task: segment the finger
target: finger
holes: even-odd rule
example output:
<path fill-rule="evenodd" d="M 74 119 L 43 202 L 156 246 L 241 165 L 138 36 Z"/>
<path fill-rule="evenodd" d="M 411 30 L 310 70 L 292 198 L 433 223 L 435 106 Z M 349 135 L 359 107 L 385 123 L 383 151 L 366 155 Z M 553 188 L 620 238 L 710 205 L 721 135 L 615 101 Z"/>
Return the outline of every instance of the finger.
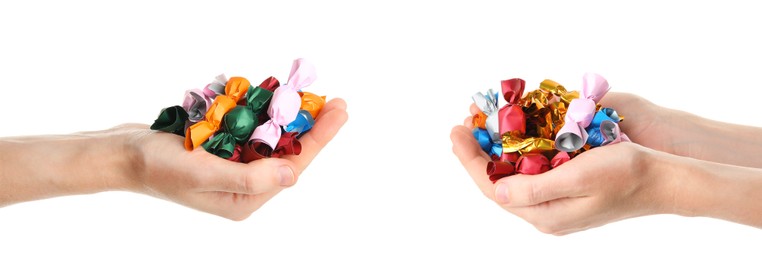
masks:
<path fill-rule="evenodd" d="M 346 101 L 340 98 L 333 98 L 335 99 L 331 99 L 328 103 L 332 104 L 330 106 L 327 103 L 321 111 L 321 113 L 326 113 L 334 109 L 337 109 L 346 110 L 347 106 Z"/>
<path fill-rule="evenodd" d="M 204 185 L 208 187 L 208 191 L 216 191 L 243 194 L 255 195 L 277 190 L 294 185 L 297 179 L 294 169 L 296 167 L 291 161 L 277 158 L 267 158 L 269 159 L 257 160 L 247 164 L 243 164 L 226 161 L 220 161 L 212 166 L 205 176 Z"/>
<path fill-rule="evenodd" d="M 325 146 L 338 132 L 340 128 L 344 125 L 348 118 L 346 111 L 346 103 L 341 99 L 336 98 L 327 103 L 319 115 L 313 128 L 298 140 L 302 143 L 302 152 L 298 155 L 291 155 L 282 157 L 285 159 L 291 160 L 296 166 L 295 172 L 299 175 L 310 163 Z"/>
<path fill-rule="evenodd" d="M 469 174 L 483 193 L 489 198 L 494 200 L 494 188 L 486 173 L 486 167 L 490 159 L 488 155 L 482 151 L 469 129 L 463 126 L 457 126 L 452 129 L 450 138 L 453 144 L 453 152 L 458 158 L 461 163 L 466 169 Z"/>
<path fill-rule="evenodd" d="M 473 123 L 473 117 L 471 116 L 467 117 L 466 117 L 463 124 L 464 126 L 470 129 L 472 129 L 474 128 Z"/>
<path fill-rule="evenodd" d="M 471 104 L 470 108 L 470 112 L 472 116 L 477 114 L 481 111 L 476 104 Z"/>
<path fill-rule="evenodd" d="M 519 174 L 504 178 L 495 183 L 495 194 L 496 202 L 506 207 L 523 207 L 541 204 L 546 202 L 563 198 L 577 197 L 582 195 L 583 185 L 580 180 L 579 174 L 574 171 L 568 165 L 564 164 L 550 171 L 537 175 L 529 175 Z"/>

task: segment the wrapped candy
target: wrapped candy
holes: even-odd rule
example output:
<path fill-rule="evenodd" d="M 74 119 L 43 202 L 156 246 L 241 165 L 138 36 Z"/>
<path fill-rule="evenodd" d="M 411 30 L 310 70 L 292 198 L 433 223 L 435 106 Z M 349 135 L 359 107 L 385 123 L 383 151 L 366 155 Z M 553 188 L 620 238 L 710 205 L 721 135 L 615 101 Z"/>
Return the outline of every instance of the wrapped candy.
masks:
<path fill-rule="evenodd" d="M 297 133 L 297 137 L 302 135 L 310 130 L 315 123 L 315 120 L 326 103 L 325 96 L 321 96 L 308 92 L 298 92 L 302 99 L 302 102 L 298 113 L 296 119 L 286 126 L 285 131 L 288 132 L 293 132 Z"/>
<path fill-rule="evenodd" d="M 184 127 L 189 117 L 188 113 L 180 106 L 173 106 L 163 109 L 161 111 L 159 116 L 151 126 L 150 128 L 156 130 L 172 133 L 179 135 L 184 136 Z"/>
<path fill-rule="evenodd" d="M 499 131 L 501 135 L 513 131 L 518 131 L 522 134 L 524 134 L 526 129 L 526 120 L 524 112 L 518 103 L 523 93 L 525 85 L 525 81 L 521 79 L 515 78 L 513 79 L 505 80 L 501 82 L 501 86 L 504 98 L 508 103 L 498 111 Z"/>
<path fill-rule="evenodd" d="M 490 180 L 495 182 L 501 178 L 517 174 L 541 174 L 570 160 L 578 154 L 593 148 L 630 140 L 621 131 L 617 123 L 623 119 L 613 108 L 602 108 L 597 104 L 610 88 L 607 81 L 599 75 L 592 73 L 586 73 L 583 78 L 581 92 L 569 91 L 559 83 L 551 80 L 544 80 L 537 89 L 524 94 L 525 81 L 517 78 L 501 81 L 502 92 L 507 104 L 497 112 L 497 124 L 501 149 L 496 149 L 493 145 L 495 141 L 489 127 L 493 107 L 490 98 L 491 90 L 486 94 L 477 93 L 474 97 L 474 103 L 482 110 L 473 116 L 474 136 L 480 146 L 493 159 L 488 164 L 486 170 Z"/>
<path fill-rule="evenodd" d="M 608 92 L 610 88 L 607 81 L 599 75 L 592 73 L 586 73 L 583 78 L 583 83 L 581 93 L 581 97 L 571 101 L 564 118 L 565 124 L 557 135 L 556 140 L 558 149 L 566 152 L 572 152 L 580 149 L 587 142 L 588 134 L 585 130 L 590 124 L 596 112 L 596 105 L 604 95 Z"/>
<path fill-rule="evenodd" d="M 301 135 L 305 133 L 311 129 L 315 122 L 310 112 L 306 110 L 300 110 L 295 120 L 288 124 L 285 129 L 286 132 L 293 132 L 297 134 L 297 135 Z"/>
<path fill-rule="evenodd" d="M 195 123 L 203 119 L 209 107 L 211 102 L 209 97 L 205 95 L 203 91 L 198 89 L 194 89 L 186 91 L 185 99 L 183 102 L 183 109 L 188 112 L 188 117 L 189 121 Z"/>
<path fill-rule="evenodd" d="M 196 148 L 208 139 L 213 134 L 220 129 L 223 118 L 227 112 L 233 109 L 240 98 L 244 95 L 250 86 L 249 81 L 241 77 L 232 77 L 227 83 L 225 89 L 225 94 L 217 96 L 202 120 L 190 126 L 186 131 L 185 148 L 190 151 Z"/>
<path fill-rule="evenodd" d="M 256 142 L 261 141 L 274 149 L 281 136 L 282 131 L 281 127 L 287 125 L 297 117 L 301 103 L 301 98 L 297 92 L 303 88 L 309 86 L 315 79 L 315 69 L 311 64 L 305 63 L 300 59 L 296 59 L 293 63 L 289 79 L 286 85 L 281 86 L 275 90 L 269 107 L 267 112 L 271 119 L 257 127 L 250 138 Z"/>
<path fill-rule="evenodd" d="M 211 153 L 223 158 L 229 158 L 233 155 L 236 144 L 242 143 L 248 139 L 257 123 L 257 119 L 253 111 L 244 106 L 237 106 L 223 117 L 222 125 L 223 125 L 222 129 L 218 132 L 208 141 L 202 144 L 202 147 Z"/>
<path fill-rule="evenodd" d="M 523 174 L 532 175 L 544 173 L 550 169 L 551 164 L 547 157 L 541 154 L 535 153 L 529 153 L 520 157 L 516 164 L 516 172 Z"/>
<path fill-rule="evenodd" d="M 478 93 L 472 96 L 473 101 L 480 110 L 478 114 L 474 116 L 473 123 L 476 128 L 473 133 L 475 137 L 479 142 L 484 151 L 491 155 L 500 156 L 502 152 L 498 114 L 499 114 L 498 105 L 498 94 L 489 89 L 486 94 Z"/>
<path fill-rule="evenodd" d="M 215 99 L 219 95 L 223 95 L 225 92 L 225 88 L 227 84 L 228 80 L 224 74 L 220 74 L 210 83 L 206 85 L 202 92 L 206 98 L 211 100 Z"/>
<path fill-rule="evenodd" d="M 620 119 L 614 110 L 610 108 L 603 108 L 596 112 L 590 124 L 585 129 L 589 138 L 585 141 L 592 146 L 595 147 L 603 145 L 606 141 L 604 136 L 604 132 L 608 133 L 609 135 L 614 134 L 614 129 L 611 129 L 617 124 L 603 124 L 603 122 L 608 121 L 615 123 L 619 123 Z M 607 128 L 604 131 L 601 127 Z"/>
<path fill-rule="evenodd" d="M 299 92 L 299 94 L 302 99 L 300 110 L 309 112 L 313 119 L 317 118 L 320 112 L 326 103 L 326 96 L 319 96 L 313 93 L 307 92 Z"/>
<path fill-rule="evenodd" d="M 240 77 L 227 78 L 223 73 L 202 89 L 193 89 L 186 91 L 182 106 L 174 106 L 163 109 L 150 129 L 173 133 L 185 137 L 184 146 L 188 151 L 200 146 L 210 153 L 229 160 L 247 163 L 257 159 L 301 154 L 301 146 L 298 137 L 309 131 L 315 123 L 316 119 L 326 102 L 324 96 L 299 91 L 313 82 L 315 78 L 315 70 L 312 65 L 301 59 L 294 60 L 288 84 L 281 86 L 277 78 L 269 77 L 256 87 L 250 84 L 247 79 Z"/>

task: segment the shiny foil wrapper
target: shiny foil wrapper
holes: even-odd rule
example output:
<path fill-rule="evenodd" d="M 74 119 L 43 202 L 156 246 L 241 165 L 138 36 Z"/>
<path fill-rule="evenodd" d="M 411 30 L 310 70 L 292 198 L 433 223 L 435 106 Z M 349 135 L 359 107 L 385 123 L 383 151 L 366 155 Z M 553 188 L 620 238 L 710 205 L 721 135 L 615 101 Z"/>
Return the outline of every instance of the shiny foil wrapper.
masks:
<path fill-rule="evenodd" d="M 485 132 L 475 129 L 485 129 L 487 114 L 480 112 L 473 116 L 472 122 L 475 128 L 474 136 L 479 142 L 481 147 L 492 159 L 485 169 L 491 181 L 495 182 L 501 178 L 517 174 L 526 174 L 531 175 L 544 173 L 569 161 L 579 154 L 593 148 L 630 140 L 621 131 L 618 124 L 624 117 L 612 108 L 604 108 L 598 103 L 610 88 L 607 81 L 598 74 L 589 73 L 584 75 L 581 91 L 571 91 L 557 82 L 547 79 L 541 82 L 538 88 L 524 93 L 525 81 L 517 78 L 501 81 L 501 88 L 506 104 L 499 111 L 499 140 L 494 140 L 502 145 L 502 154 L 496 154 Z"/>
<path fill-rule="evenodd" d="M 288 83 L 283 86 L 275 77 L 268 77 L 255 87 L 244 77 L 232 77 L 228 79 L 224 74 L 216 77 L 202 89 L 193 89 L 186 91 L 182 106 L 172 106 L 162 110 L 150 129 L 179 135 L 185 137 L 184 147 L 189 151 L 201 147 L 209 153 L 231 161 L 247 163 L 251 161 L 266 158 L 300 154 L 302 148 L 298 138 L 308 132 L 314 125 L 326 103 L 326 97 L 309 92 L 298 91 L 297 84 L 302 87 L 310 84 L 315 78 L 315 71 L 313 66 L 301 58 L 294 61 Z M 282 126 L 278 129 L 278 138 L 269 143 L 253 138 L 254 130 L 273 119 L 268 110 L 273 104 L 279 104 L 293 109 L 296 115 L 293 119 L 284 117 Z M 292 99 L 278 99 L 285 102 L 278 103 L 276 92 L 283 88 L 289 88 Z"/>

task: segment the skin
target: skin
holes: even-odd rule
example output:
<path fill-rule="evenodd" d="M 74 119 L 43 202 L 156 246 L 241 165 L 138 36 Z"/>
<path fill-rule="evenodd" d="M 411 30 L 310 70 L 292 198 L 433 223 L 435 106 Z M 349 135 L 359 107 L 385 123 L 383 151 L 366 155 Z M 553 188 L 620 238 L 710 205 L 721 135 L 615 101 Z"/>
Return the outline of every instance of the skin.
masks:
<path fill-rule="evenodd" d="M 151 130 L 145 124 L 128 124 L 102 131 L 77 133 L 71 135 L 51 136 L 13 137 L 0 139 L 0 207 L 21 202 L 68 195 L 85 194 L 116 190 L 136 192 L 175 202 L 199 210 L 234 220 L 243 220 L 284 189 L 295 184 L 298 178 L 310 163 L 337 133 L 347 120 L 346 103 L 341 99 L 333 99 L 324 106 L 312 130 L 300 138 L 302 149 L 301 155 L 258 160 L 247 164 L 228 161 L 198 149 L 188 152 L 183 148 L 183 137 Z"/>
<path fill-rule="evenodd" d="M 762 228 L 762 181 L 762 161 L 757 157 L 762 150 L 762 128 L 724 123 L 703 118 L 684 112 L 661 107 L 633 94 L 609 93 L 600 103 L 605 107 L 614 107 L 627 118 L 619 125 L 634 143 L 622 143 L 593 149 L 550 171 L 539 175 L 516 175 L 504 178 L 493 184 L 484 171 L 490 158 L 480 148 L 472 134 L 471 117 L 466 118 L 464 125 L 453 127 L 451 134 L 453 151 L 485 196 L 509 212 L 522 218 L 544 233 L 562 235 L 585 230 L 628 218 L 657 214 L 670 214 L 711 217 Z M 477 113 L 479 109 L 472 105 L 471 114 Z"/>

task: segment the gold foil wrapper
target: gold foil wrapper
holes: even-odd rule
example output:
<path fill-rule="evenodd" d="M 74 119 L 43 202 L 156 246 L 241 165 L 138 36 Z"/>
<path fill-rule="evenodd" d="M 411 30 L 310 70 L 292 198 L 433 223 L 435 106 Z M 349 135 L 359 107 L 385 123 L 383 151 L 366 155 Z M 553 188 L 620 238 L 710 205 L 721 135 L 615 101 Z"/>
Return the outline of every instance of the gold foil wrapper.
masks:
<path fill-rule="evenodd" d="M 576 91 L 567 91 L 565 87 L 555 81 L 546 79 L 542 81 L 538 89 L 528 92 L 516 103 L 521 106 L 526 118 L 526 130 L 525 135 L 518 131 L 514 131 L 508 132 L 502 135 L 502 140 L 503 154 L 524 154 L 537 153 L 542 154 L 548 158 L 553 158 L 558 152 L 555 148 L 555 140 L 558 133 L 564 125 L 564 118 L 567 112 L 570 102 L 575 99 L 579 98 L 580 93 Z M 483 128 L 483 122 L 486 121 L 486 116 L 478 114 L 474 116 L 474 125 Z M 592 148 L 590 144 L 585 144 L 582 148 L 576 151 L 568 153 L 568 156 L 573 157 Z M 601 110 L 601 105 L 596 103 L 596 110 Z M 624 119 L 624 116 L 619 115 L 620 121 Z"/>
<path fill-rule="evenodd" d="M 554 81 L 546 79 L 541 83 L 539 88 L 529 92 L 519 101 L 523 107 L 527 118 L 527 136 L 530 136 L 554 140 L 556 135 L 563 125 L 565 116 L 569 103 L 574 99 L 579 98 L 579 93 L 576 91 L 569 92 L 561 85 Z"/>
<path fill-rule="evenodd" d="M 542 90 L 557 96 L 560 100 L 568 105 L 573 99 L 579 98 L 579 92 L 575 91 L 568 92 L 562 85 L 552 80 L 547 79 L 540 83 L 540 90 Z"/>
<path fill-rule="evenodd" d="M 554 150 L 554 141 L 546 138 L 531 137 L 527 138 L 521 138 L 519 133 L 516 130 L 511 132 L 505 133 L 502 137 L 503 153 L 507 153 L 518 152 L 521 154 L 530 153 L 541 153 Z"/>

